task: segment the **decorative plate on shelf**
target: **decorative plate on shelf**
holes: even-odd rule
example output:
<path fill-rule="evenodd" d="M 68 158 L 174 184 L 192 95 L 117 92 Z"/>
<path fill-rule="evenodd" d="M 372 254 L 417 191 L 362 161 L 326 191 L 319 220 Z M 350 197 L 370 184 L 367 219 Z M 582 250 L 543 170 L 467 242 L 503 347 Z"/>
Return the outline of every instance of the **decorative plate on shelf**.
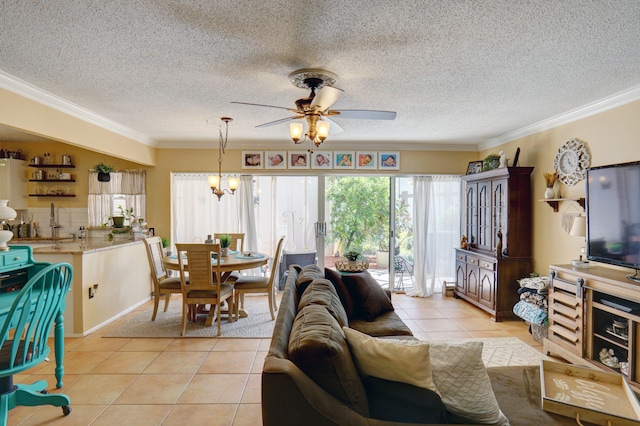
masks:
<path fill-rule="evenodd" d="M 586 170 L 590 165 L 590 156 L 587 150 L 586 144 L 578 139 L 571 139 L 565 143 L 562 147 L 560 147 L 554 161 L 554 168 L 558 175 L 561 182 L 569 186 L 573 186 L 580 181 L 585 178 Z"/>

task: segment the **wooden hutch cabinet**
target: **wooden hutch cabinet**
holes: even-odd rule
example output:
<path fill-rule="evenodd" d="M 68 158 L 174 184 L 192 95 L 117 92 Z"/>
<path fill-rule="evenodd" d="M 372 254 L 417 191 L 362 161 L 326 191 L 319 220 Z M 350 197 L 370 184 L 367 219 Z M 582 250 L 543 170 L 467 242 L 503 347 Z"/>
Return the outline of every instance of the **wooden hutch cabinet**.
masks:
<path fill-rule="evenodd" d="M 497 321 L 517 318 L 511 309 L 519 299 L 517 279 L 527 277 L 531 271 L 531 245 L 532 240 L 531 223 L 531 190 L 530 177 L 533 167 L 506 167 L 470 175 L 463 176 L 463 192 L 464 196 L 461 223 L 462 232 L 466 236 L 470 246 L 469 250 L 455 248 L 456 267 L 456 282 L 454 295 L 467 301 L 490 313 L 493 319 Z"/>

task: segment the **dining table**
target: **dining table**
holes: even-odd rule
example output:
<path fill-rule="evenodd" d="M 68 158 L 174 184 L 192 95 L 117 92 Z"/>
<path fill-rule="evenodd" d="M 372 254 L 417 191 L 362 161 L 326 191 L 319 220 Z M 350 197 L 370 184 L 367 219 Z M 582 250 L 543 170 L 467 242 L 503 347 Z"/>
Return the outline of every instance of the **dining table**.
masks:
<path fill-rule="evenodd" d="M 221 272 L 221 282 L 224 283 L 231 275 L 235 271 L 246 270 L 261 267 L 267 264 L 270 258 L 267 254 L 255 252 L 247 252 L 229 251 L 228 256 L 221 256 L 220 270 Z M 163 263 L 168 270 L 179 271 L 181 268 L 176 254 L 163 257 Z M 217 259 L 212 259 L 212 272 L 217 271 Z M 239 309 L 239 317 L 247 317 L 248 313 L 243 309 Z M 186 264 L 186 259 L 183 259 L 183 264 Z"/>

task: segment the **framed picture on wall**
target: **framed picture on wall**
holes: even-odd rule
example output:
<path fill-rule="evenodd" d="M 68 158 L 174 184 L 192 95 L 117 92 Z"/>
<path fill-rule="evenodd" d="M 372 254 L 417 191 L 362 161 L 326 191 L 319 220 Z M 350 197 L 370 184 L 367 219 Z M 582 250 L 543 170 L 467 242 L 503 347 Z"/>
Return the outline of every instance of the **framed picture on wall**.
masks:
<path fill-rule="evenodd" d="M 288 169 L 309 169 L 309 151 L 288 151 Z"/>
<path fill-rule="evenodd" d="M 263 158 L 263 151 L 242 151 L 242 169 L 262 169 L 264 161 Z"/>
<path fill-rule="evenodd" d="M 371 170 L 377 170 L 377 151 L 358 151 L 355 158 L 356 164 L 355 162 L 356 169 Z"/>
<path fill-rule="evenodd" d="M 334 151 L 334 161 L 333 163 L 334 169 L 355 169 L 355 151 Z"/>
<path fill-rule="evenodd" d="M 399 152 L 379 152 L 379 156 L 378 169 L 381 170 L 400 170 L 400 156 Z"/>
<path fill-rule="evenodd" d="M 469 162 L 466 173 L 467 175 L 474 174 L 481 172 L 483 167 L 483 162 L 481 161 L 471 161 L 473 162 Z"/>
<path fill-rule="evenodd" d="M 265 165 L 265 169 L 287 169 L 287 158 L 286 151 L 265 151 L 265 158 L 266 156 Z"/>
<path fill-rule="evenodd" d="M 332 152 L 317 151 L 319 152 L 313 152 L 311 156 L 311 169 L 332 169 Z"/>

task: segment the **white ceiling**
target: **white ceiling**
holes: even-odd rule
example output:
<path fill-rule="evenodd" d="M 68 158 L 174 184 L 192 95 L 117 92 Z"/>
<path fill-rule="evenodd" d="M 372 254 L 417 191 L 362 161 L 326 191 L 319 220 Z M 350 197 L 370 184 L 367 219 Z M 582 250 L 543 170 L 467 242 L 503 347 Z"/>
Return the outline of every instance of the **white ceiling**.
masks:
<path fill-rule="evenodd" d="M 1 0 L 0 5 L 0 86 L 57 106 L 152 145 L 193 147 L 217 141 L 219 116 L 232 116 L 229 145 L 262 144 L 267 148 L 281 144 L 292 146 L 286 124 L 256 129 L 256 125 L 289 116 L 288 111 L 231 104 L 233 100 L 294 108 L 294 100 L 308 96 L 308 91 L 294 87 L 286 76 L 298 68 L 323 68 L 338 75 L 336 86 L 344 90 L 334 109 L 376 109 L 397 111 L 396 121 L 335 119 L 346 131 L 330 135 L 323 148 L 395 143 L 400 147 L 475 149 L 504 141 L 545 125 L 640 98 L 640 2 L 636 0 L 535 0 L 377 1 L 195 0 L 43 1 Z M 14 140 L 25 135 L 0 128 L 0 140 Z"/>

